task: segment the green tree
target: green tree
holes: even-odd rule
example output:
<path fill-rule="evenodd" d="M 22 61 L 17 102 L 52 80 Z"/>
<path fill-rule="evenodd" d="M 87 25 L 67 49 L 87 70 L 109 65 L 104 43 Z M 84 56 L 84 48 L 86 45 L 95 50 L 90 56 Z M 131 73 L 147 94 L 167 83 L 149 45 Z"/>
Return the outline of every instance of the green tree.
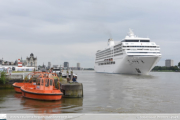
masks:
<path fill-rule="evenodd" d="M 178 66 L 180 69 L 180 63 L 179 61 Z"/>
<path fill-rule="evenodd" d="M 179 71 L 178 66 L 174 66 L 174 71 L 178 71 L 178 69 Z"/>
<path fill-rule="evenodd" d="M 6 73 L 7 72 L 2 71 L 1 74 L 0 83 L 1 83 L 5 84 L 6 82 L 6 75 L 5 77 Z"/>

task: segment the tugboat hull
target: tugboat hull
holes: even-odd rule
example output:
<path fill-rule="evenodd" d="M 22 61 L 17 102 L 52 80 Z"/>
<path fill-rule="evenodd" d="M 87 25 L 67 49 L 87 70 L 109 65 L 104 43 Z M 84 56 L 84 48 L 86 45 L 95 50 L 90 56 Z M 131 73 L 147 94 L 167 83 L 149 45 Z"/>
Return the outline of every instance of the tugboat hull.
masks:
<path fill-rule="evenodd" d="M 22 93 L 21 89 L 20 88 L 22 87 L 16 86 L 13 85 L 14 89 L 17 93 Z"/>
<path fill-rule="evenodd" d="M 59 93 L 41 93 L 36 90 L 32 91 L 34 90 L 29 91 L 25 90 L 24 87 L 25 86 L 21 87 L 22 95 L 23 97 L 28 98 L 40 100 L 60 100 L 61 99 L 63 94 L 61 92 Z"/>
<path fill-rule="evenodd" d="M 21 88 L 22 86 L 30 84 L 31 83 L 19 83 L 15 82 L 13 85 L 14 89 L 17 93 L 22 93 Z"/>

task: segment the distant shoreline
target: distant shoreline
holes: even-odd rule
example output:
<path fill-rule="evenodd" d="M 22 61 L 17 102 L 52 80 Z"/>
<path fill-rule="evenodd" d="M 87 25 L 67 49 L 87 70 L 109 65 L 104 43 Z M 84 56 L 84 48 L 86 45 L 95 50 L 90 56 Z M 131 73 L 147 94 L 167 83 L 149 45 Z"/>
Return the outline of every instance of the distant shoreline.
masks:
<path fill-rule="evenodd" d="M 159 70 L 157 71 L 150 71 L 153 72 L 180 72 L 180 71 L 176 71 L 168 70 Z"/>

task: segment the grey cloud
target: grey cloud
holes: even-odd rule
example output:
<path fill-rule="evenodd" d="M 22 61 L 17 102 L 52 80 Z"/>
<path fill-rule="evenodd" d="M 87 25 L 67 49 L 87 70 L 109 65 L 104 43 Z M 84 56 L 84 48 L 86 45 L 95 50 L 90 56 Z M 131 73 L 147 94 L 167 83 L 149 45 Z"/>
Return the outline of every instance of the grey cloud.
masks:
<path fill-rule="evenodd" d="M 143 37 L 149 37 L 155 42 L 161 46 L 163 56 L 158 65 L 164 65 L 164 59 L 169 58 L 174 59 L 176 64 L 179 62 L 179 57 L 174 53 L 180 49 L 177 45 L 180 37 L 179 31 L 180 31 L 179 17 L 180 11 L 180 1 L 158 0 L 160 1 L 153 0 L 149 1 L 139 0 L 129 0 L 131 1 L 121 0 L 89 0 L 63 1 L 55 0 L 51 1 L 47 0 L 13 0 L 8 0 L 4 1 L 0 1 L 0 38 L 2 46 L 0 54 L 7 59 L 13 60 L 18 58 L 22 55 L 24 58 L 32 52 L 38 56 L 38 64 L 43 64 L 41 63 L 51 61 L 55 64 L 59 64 L 66 60 L 71 61 L 72 65 L 76 63 L 76 61 L 83 63 L 84 67 L 90 67 L 94 66 L 95 53 L 98 49 L 97 44 L 102 49 L 106 47 L 107 38 L 112 37 L 116 41 L 121 41 L 127 33 L 129 28 L 133 29 L 136 35 Z M 53 53 L 54 55 L 48 56 L 47 53 L 49 54 Z M 67 51 L 68 55 L 64 54 L 64 51 Z M 19 53 L 14 55 L 14 51 Z M 7 45 L 9 49 L 6 52 Z M 91 45 L 91 47 L 83 47 Z M 98 44 L 102 42 L 102 45 Z"/>

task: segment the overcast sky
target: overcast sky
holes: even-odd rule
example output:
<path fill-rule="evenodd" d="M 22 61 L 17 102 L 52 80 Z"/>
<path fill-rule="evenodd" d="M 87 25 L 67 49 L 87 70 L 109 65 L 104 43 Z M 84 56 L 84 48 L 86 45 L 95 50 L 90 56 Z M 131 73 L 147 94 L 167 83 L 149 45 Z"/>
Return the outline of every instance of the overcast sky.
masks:
<path fill-rule="evenodd" d="M 94 67 L 95 56 L 96 50 L 103 49 L 107 46 L 107 39 L 111 37 L 117 42 L 122 40 L 127 34 L 129 28 L 132 28 L 135 34 L 140 37 L 148 37 L 159 45 L 161 49 L 162 57 L 157 65 L 165 65 L 165 59 L 173 59 L 175 66 L 180 61 L 179 57 L 180 45 L 180 0 L 0 0 L 0 56 L 5 60 L 14 61 L 22 56 L 24 60 L 32 53 L 37 57 L 38 65 L 46 64 L 50 61 L 52 65 L 63 65 L 63 61 L 68 61 L 71 67 L 75 67 L 78 61 L 82 67 Z"/>

